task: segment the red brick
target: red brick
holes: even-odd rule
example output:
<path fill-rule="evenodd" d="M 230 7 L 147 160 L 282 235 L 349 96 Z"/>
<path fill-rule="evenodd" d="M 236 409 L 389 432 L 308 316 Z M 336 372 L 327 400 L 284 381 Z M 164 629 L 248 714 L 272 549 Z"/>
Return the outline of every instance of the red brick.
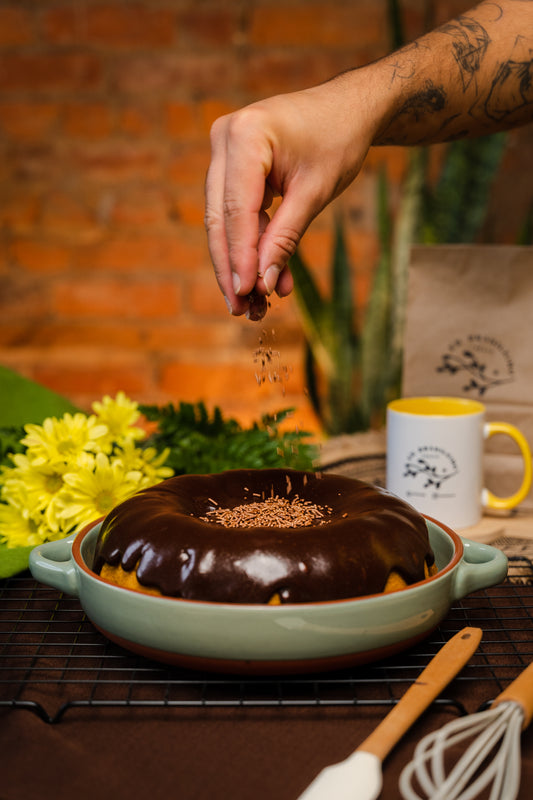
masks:
<path fill-rule="evenodd" d="M 175 40 L 175 16 L 173 11 L 162 8 L 153 8 L 136 3 L 129 2 L 121 6 L 114 4 L 101 4 L 89 3 L 86 8 L 85 20 L 86 24 L 85 41 L 94 44 L 103 44 L 115 47 L 129 47 L 150 46 L 159 47 L 172 45 Z"/>
<path fill-rule="evenodd" d="M 36 240 L 26 240 L 20 239 L 13 242 L 11 246 L 12 255 L 19 266 L 30 271 L 48 273 L 61 272 L 68 268 L 71 258 L 69 249 L 58 245 Z"/>
<path fill-rule="evenodd" d="M 161 371 L 161 389 L 181 400 L 192 402 L 199 400 L 217 401 L 232 394 L 238 385 L 241 397 L 245 395 L 249 398 L 257 394 L 258 386 L 254 376 L 254 368 L 252 363 L 248 366 L 237 366 L 231 363 L 223 364 L 202 363 L 187 361 L 175 361 L 164 366 Z"/>
<path fill-rule="evenodd" d="M 216 119 L 237 110 L 239 104 L 234 104 L 221 100 L 208 98 L 200 104 L 200 111 L 203 129 L 206 134 L 210 131 L 212 125 Z"/>
<path fill-rule="evenodd" d="M 173 206 L 173 212 L 177 220 L 187 225 L 203 229 L 204 225 L 205 199 L 203 188 L 198 185 L 197 187 L 191 186 L 188 191 L 180 194 L 175 200 Z"/>
<path fill-rule="evenodd" d="M 111 108 L 107 105 L 100 103 L 70 104 L 65 108 L 63 127 L 67 136 L 78 138 L 99 139 L 103 139 L 111 134 L 113 126 L 113 114 Z"/>
<path fill-rule="evenodd" d="M 214 319 L 225 319 L 231 322 L 226 304 L 216 282 L 214 271 L 205 270 L 201 272 L 195 271 L 190 277 L 187 295 L 187 310 L 199 318 L 203 318 L 207 320 Z"/>
<path fill-rule="evenodd" d="M 222 54 L 214 53 L 190 53 L 177 55 L 155 52 L 148 55 L 133 55 L 129 58 L 115 61 L 112 80 L 118 90 L 125 93 L 145 96 L 150 93 L 173 93 L 185 86 L 192 97 L 198 94 L 220 94 L 221 87 L 234 85 L 238 78 L 237 66 L 233 59 L 229 59 Z"/>
<path fill-rule="evenodd" d="M 208 258 L 207 247 L 205 237 L 179 236 L 130 236 L 119 236 L 97 245 L 79 250 L 76 257 L 76 266 L 82 269 L 125 272 L 156 273 L 173 272 L 180 269 L 188 271 L 195 269 L 205 263 Z"/>
<path fill-rule="evenodd" d="M 178 185 L 186 187 L 203 185 L 205 181 L 205 176 L 209 165 L 210 155 L 209 143 L 207 138 L 204 143 L 198 144 L 184 144 L 175 149 L 167 169 L 167 176 Z"/>
<path fill-rule="evenodd" d="M 259 386 L 256 378 L 257 366 L 253 360 L 253 352 L 247 364 L 243 358 L 221 363 L 201 363 L 188 360 L 170 362 L 162 368 L 161 381 L 161 390 L 186 401 L 207 400 L 224 405 L 224 399 L 233 397 L 238 386 L 239 402 L 255 409 L 255 419 L 259 416 L 257 409 L 262 404 L 275 408 L 287 407 L 286 395 L 288 391 L 301 395 L 301 382 L 296 371 L 290 373 L 289 378 L 285 385 L 285 396 L 283 392 L 283 385 L 279 382 L 267 380 Z"/>
<path fill-rule="evenodd" d="M 146 226 L 153 227 L 162 227 L 168 225 L 171 205 L 166 193 L 158 188 L 147 187 L 130 189 L 127 193 L 118 197 L 113 206 L 110 217 L 111 223 L 119 227 L 126 226 L 132 226 L 142 228 Z"/>
<path fill-rule="evenodd" d="M 121 142 L 105 139 L 102 143 L 92 142 L 78 143 L 70 150 L 74 169 L 91 180 L 106 181 L 117 181 L 142 178 L 147 179 L 160 179 L 162 168 L 162 154 L 161 147 L 154 144 L 149 144 L 142 142 Z"/>
<path fill-rule="evenodd" d="M 27 348 L 39 347 L 48 349 L 53 347 L 64 348 L 79 346 L 86 348 L 100 348 L 104 347 L 108 350 L 111 342 L 114 349 L 127 348 L 138 350 L 144 346 L 144 338 L 143 333 L 139 326 L 134 324 L 128 324 L 123 321 L 116 325 L 102 324 L 80 324 L 73 322 L 66 323 L 58 321 L 49 322 L 46 326 L 37 326 L 31 321 L 0 324 L 0 347 Z"/>
<path fill-rule="evenodd" d="M 239 13 L 239 9 L 228 6 L 224 8 L 216 8 L 212 7 L 208 9 L 198 5 L 187 9 L 179 14 L 179 29 L 180 39 L 190 44 L 207 47 L 225 45 L 238 43 L 241 39 Z"/>
<path fill-rule="evenodd" d="M 10 269 L 10 260 L 9 255 L 8 248 L 5 242 L 0 242 L 0 273 L 2 276 L 7 275 Z M 5 291 L 5 285 L 2 290 Z"/>
<path fill-rule="evenodd" d="M 0 317 L 1 325 L 15 321 L 25 321 L 32 320 L 34 324 L 43 325 L 48 318 L 50 295 L 53 282 L 47 274 L 39 275 L 20 270 L 14 270 L 10 268 L 2 278 L 2 290 L 0 294 Z M 5 363 L 0 357 L 0 363 Z"/>
<path fill-rule="evenodd" d="M 33 26 L 33 16 L 28 9 L 13 7 L 4 7 L 0 9 L 0 46 L 13 46 L 26 45 L 32 42 L 34 38 Z"/>
<path fill-rule="evenodd" d="M 80 4 L 76 7 L 73 3 L 72 5 L 66 5 L 44 10 L 42 18 L 42 32 L 44 40 L 52 44 L 58 45 L 71 44 L 79 44 L 83 27 L 83 9 Z"/>
<path fill-rule="evenodd" d="M 266 48 L 262 50 L 256 48 L 251 50 L 240 71 L 243 88 L 255 99 L 277 93 L 299 90 L 305 87 L 314 85 L 344 70 L 357 66 L 371 59 L 369 53 L 357 59 L 353 52 L 319 49 L 311 54 L 291 48 L 276 50 Z M 379 53 L 374 53 L 372 57 L 376 58 Z"/>
<path fill-rule="evenodd" d="M 6 91 L 29 90 L 33 91 L 78 90 L 96 89 L 100 86 L 102 79 L 102 71 L 100 59 L 92 54 L 79 52 L 65 53 L 56 52 L 45 54 L 25 54 L 13 53 L 0 56 L 0 89 Z"/>
<path fill-rule="evenodd" d="M 48 193 L 44 199 L 41 220 L 41 228 L 47 235 L 80 245 L 84 243 L 92 242 L 96 239 L 101 237 L 102 231 L 94 215 L 87 206 L 85 198 L 58 191 Z"/>
<path fill-rule="evenodd" d="M 37 221 L 40 209 L 40 199 L 28 193 L 23 195 L 9 196 L 9 192 L 5 192 L 0 202 L 0 225 L 5 226 L 9 230 L 18 234 L 25 233 L 32 231 Z"/>
<path fill-rule="evenodd" d="M 184 271 L 188 273 L 195 272 L 206 265 L 210 265 L 210 260 L 206 237 L 203 230 L 197 231 L 184 228 L 182 234 L 166 239 L 162 245 L 162 262 L 168 269 L 172 269 Z"/>
<path fill-rule="evenodd" d="M 48 135 L 54 130 L 60 111 L 59 105 L 52 103 L 42 103 L 41 102 L 5 102 L 0 105 L 0 126 L 8 136 L 17 140 L 38 140 Z"/>
<path fill-rule="evenodd" d="M 382 42 L 386 46 L 387 25 L 384 5 L 369 1 L 364 3 L 337 4 L 333 10 L 330 3 L 308 3 L 293 7 L 265 5 L 258 6 L 253 9 L 249 36 L 251 44 L 255 46 L 274 46 L 333 47 L 337 49 L 344 47 L 353 48 L 355 33 L 358 41 Z"/>
<path fill-rule="evenodd" d="M 137 138 L 151 134 L 157 126 L 156 111 L 151 108 L 135 105 L 122 108 L 117 111 L 117 131 L 126 135 Z"/>
<path fill-rule="evenodd" d="M 179 288 L 176 282 L 167 281 L 149 282 L 139 280 L 134 282 L 131 277 L 124 281 L 109 279 L 93 280 L 65 281 L 52 287 L 53 298 L 52 303 L 52 310 L 56 313 L 70 317 L 92 317 L 96 319 L 104 319 L 111 317 L 118 319 L 139 319 L 171 317 L 179 313 L 181 305 Z"/>
<path fill-rule="evenodd" d="M 57 392 L 74 400 L 82 395 L 95 401 L 106 394 L 113 396 L 119 391 L 124 391 L 130 398 L 135 398 L 147 388 L 147 374 L 140 363 L 134 363 L 129 367 L 123 363 L 110 363 L 102 351 L 100 360 L 95 362 L 94 359 L 84 361 L 82 354 L 74 354 L 69 364 L 63 357 L 58 365 L 54 365 L 50 359 L 41 362 L 34 368 L 34 379 Z"/>
<path fill-rule="evenodd" d="M 195 317 L 185 320 L 182 316 L 174 321 L 154 322 L 144 331 L 143 344 L 146 349 L 175 357 L 177 350 L 177 343 L 181 343 L 180 351 L 194 352 L 198 356 L 210 351 L 218 352 L 222 342 L 228 347 L 234 347 L 238 345 L 239 335 L 238 325 L 227 324 L 229 315 L 218 321 L 214 320 L 212 324 L 207 325 L 205 321 Z"/>
<path fill-rule="evenodd" d="M 167 105 L 165 110 L 166 122 L 166 130 L 169 135 L 174 138 L 189 138 L 198 134 L 198 124 L 194 106 L 189 103 L 181 102 L 172 102 Z"/>

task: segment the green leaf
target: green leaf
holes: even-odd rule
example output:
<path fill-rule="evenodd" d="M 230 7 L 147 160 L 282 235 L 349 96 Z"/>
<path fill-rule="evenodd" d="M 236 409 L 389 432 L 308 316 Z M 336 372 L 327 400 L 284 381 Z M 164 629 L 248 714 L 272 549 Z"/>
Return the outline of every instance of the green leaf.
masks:
<path fill-rule="evenodd" d="M 335 365 L 328 342 L 331 338 L 331 310 L 328 302 L 322 298 L 311 272 L 297 250 L 290 260 L 289 265 L 294 281 L 294 292 L 299 307 L 303 329 L 312 349 L 314 358 L 318 361 L 322 370 L 327 374 L 333 374 L 335 370 Z"/>
<path fill-rule="evenodd" d="M 0 579 L 4 579 L 23 571 L 28 568 L 29 559 L 29 555 L 33 547 L 24 547 L 8 548 L 5 543 L 0 543 Z"/>
<path fill-rule="evenodd" d="M 158 431 L 146 442 L 147 446 L 154 446 L 160 451 L 168 446 L 170 453 L 165 464 L 173 469 L 176 474 L 205 474 L 240 468 L 290 467 L 298 469 L 311 469 L 318 454 L 313 446 L 303 441 L 309 435 L 304 432 L 281 432 L 278 427 L 289 415 L 290 409 L 266 416 L 249 428 L 244 428 L 234 419 L 225 419 L 217 406 L 210 415 L 203 403 L 192 404 L 183 402 L 178 405 L 169 404 L 161 408 L 157 406 L 139 406 L 147 418 L 158 422 Z"/>
<path fill-rule="evenodd" d="M 40 424 L 47 416 L 61 416 L 67 412 L 74 413 L 79 410 L 70 401 L 56 393 L 0 365 L 0 427 L 22 426 L 29 423 L 35 423 Z"/>
<path fill-rule="evenodd" d="M 438 182 L 434 190 L 427 186 L 427 198 L 423 220 L 423 240 L 427 243 L 467 243 L 475 241 L 485 218 L 490 195 L 489 188 L 500 164 L 507 138 L 505 133 L 497 133 L 489 136 L 452 142 L 447 149 L 445 162 Z"/>

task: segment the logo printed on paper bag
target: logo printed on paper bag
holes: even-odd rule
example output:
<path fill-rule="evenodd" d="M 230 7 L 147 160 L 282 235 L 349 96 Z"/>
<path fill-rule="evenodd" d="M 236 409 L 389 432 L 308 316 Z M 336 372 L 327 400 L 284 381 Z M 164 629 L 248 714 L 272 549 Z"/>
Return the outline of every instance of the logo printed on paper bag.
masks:
<path fill-rule="evenodd" d="M 494 388 L 513 381 L 515 376 L 512 358 L 501 342 L 493 337 L 479 334 L 469 334 L 467 337 L 453 341 L 442 356 L 440 365 L 436 367 L 436 372 L 447 373 L 453 376 L 457 375 L 464 382 L 460 389 L 464 392 L 471 392 L 482 398 L 488 391 Z"/>
<path fill-rule="evenodd" d="M 446 484 L 451 478 L 459 474 L 457 463 L 451 454 L 442 448 L 434 445 L 425 445 L 417 448 L 408 454 L 404 464 L 404 478 L 412 478 L 413 490 L 406 492 L 410 496 L 424 496 L 430 492 L 433 497 L 454 496 L 455 493 L 445 493 L 441 490 L 449 488 Z"/>

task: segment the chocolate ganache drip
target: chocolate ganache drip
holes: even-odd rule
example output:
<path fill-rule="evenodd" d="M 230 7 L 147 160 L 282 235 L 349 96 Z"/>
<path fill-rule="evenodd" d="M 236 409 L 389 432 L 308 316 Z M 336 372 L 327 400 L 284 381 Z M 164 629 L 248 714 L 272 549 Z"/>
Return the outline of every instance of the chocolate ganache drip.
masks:
<path fill-rule="evenodd" d="M 386 491 L 358 480 L 342 476 L 283 469 L 260 469 L 256 470 L 234 470 L 211 475 L 185 475 L 172 478 L 139 493 L 116 507 L 103 522 L 96 547 L 94 569 L 98 574 L 105 563 L 135 572 L 141 585 L 158 588 L 163 595 L 215 602 L 266 603 L 277 593 L 282 603 L 314 602 L 361 596 L 381 592 L 391 571 L 395 571 L 409 584 L 425 579 L 424 564 L 431 566 L 434 560 L 424 519 L 415 509 Z M 230 509 L 276 497 L 312 504 L 323 512 L 315 521 L 294 527 L 261 526 L 229 527 L 218 521 L 216 509 Z"/>

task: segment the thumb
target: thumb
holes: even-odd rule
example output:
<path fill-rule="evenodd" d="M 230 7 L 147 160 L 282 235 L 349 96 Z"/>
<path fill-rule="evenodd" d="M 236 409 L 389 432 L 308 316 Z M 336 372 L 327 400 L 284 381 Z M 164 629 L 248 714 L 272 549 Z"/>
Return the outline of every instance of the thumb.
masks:
<path fill-rule="evenodd" d="M 298 246 L 303 235 L 311 222 L 322 208 L 313 206 L 308 199 L 305 203 L 301 192 L 288 191 L 264 231 L 259 243 L 258 254 L 258 272 L 267 294 L 271 294 L 278 287 L 278 280 Z"/>

